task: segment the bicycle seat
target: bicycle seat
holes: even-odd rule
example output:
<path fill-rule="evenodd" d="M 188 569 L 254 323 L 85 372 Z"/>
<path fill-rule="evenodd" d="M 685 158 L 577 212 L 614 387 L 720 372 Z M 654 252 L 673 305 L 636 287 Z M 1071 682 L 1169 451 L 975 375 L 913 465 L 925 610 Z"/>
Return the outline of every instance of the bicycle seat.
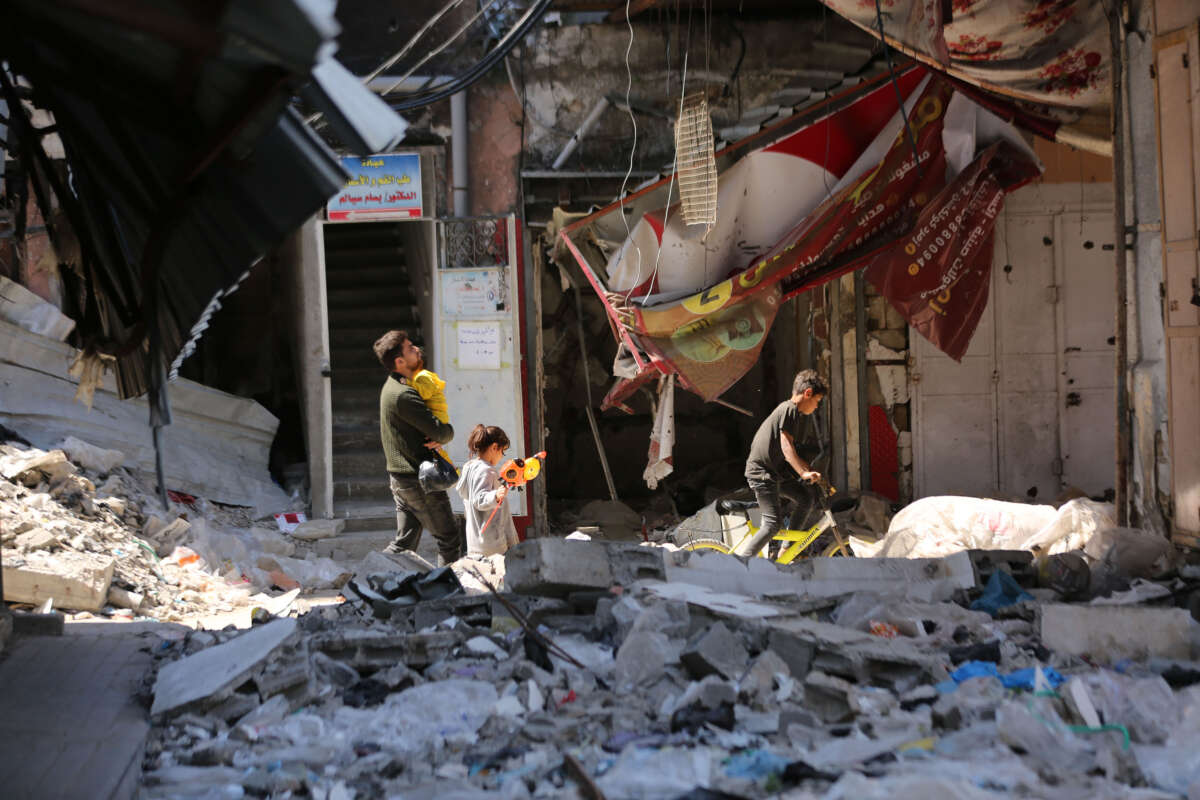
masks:
<path fill-rule="evenodd" d="M 718 501 L 716 507 L 719 512 L 726 513 L 740 511 L 745 511 L 757 507 L 757 502 L 753 500 L 740 500 L 724 499 Z"/>

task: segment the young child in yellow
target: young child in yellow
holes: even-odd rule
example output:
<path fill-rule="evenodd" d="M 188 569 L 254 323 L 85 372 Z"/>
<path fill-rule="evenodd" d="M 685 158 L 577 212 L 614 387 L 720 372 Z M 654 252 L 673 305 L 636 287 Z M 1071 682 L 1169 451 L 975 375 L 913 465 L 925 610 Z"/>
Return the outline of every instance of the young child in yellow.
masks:
<path fill-rule="evenodd" d="M 426 369 L 423 350 L 417 348 L 421 356 L 421 365 L 410 381 L 432 414 L 442 423 L 450 423 L 448 405 L 444 392 L 446 382 L 431 370 Z M 453 462 L 445 451 L 440 445 L 435 451 L 453 466 Z"/>

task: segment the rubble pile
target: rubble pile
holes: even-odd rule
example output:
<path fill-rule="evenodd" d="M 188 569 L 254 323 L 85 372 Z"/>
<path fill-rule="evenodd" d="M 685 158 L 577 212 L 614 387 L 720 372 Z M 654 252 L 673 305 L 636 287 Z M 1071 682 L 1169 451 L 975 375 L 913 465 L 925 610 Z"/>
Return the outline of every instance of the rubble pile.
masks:
<path fill-rule="evenodd" d="M 0 445 L 0 541 L 5 601 L 73 611 L 75 619 L 98 615 L 118 620 L 141 618 L 194 623 L 224 613 L 270 604 L 270 597 L 262 593 L 274 585 L 287 590 L 299 585 L 271 572 L 296 550 L 296 544 L 276 530 L 255 526 L 246 510 L 209 503 L 202 499 L 178 495 L 165 514 L 149 477 L 123 466 L 120 451 L 100 449 L 70 437 L 54 450 L 42 451 L 11 437 Z M 348 572 L 317 562 L 299 562 L 309 567 L 308 573 L 292 570 L 318 584 L 312 573 L 319 570 L 328 587 Z"/>
<path fill-rule="evenodd" d="M 266 622 L 247 632 L 197 632 L 161 643 L 142 789 L 144 798 L 589 798 L 926 798 L 930 797 L 1139 798 L 1195 797 L 1200 788 L 1200 674 L 1195 621 L 1179 603 L 1196 584 L 1185 566 L 1162 584 L 1168 593 L 1148 603 L 1112 594 L 1109 606 L 1062 602 L 1058 592 L 1038 586 L 1038 567 L 1030 553 L 965 551 L 937 559 L 816 559 L 783 567 L 767 561 L 638 544 L 542 539 L 523 543 L 505 554 L 502 587 L 480 573 L 468 592 L 450 568 L 424 571 L 380 555 L 343 587 L 348 602 Z"/>

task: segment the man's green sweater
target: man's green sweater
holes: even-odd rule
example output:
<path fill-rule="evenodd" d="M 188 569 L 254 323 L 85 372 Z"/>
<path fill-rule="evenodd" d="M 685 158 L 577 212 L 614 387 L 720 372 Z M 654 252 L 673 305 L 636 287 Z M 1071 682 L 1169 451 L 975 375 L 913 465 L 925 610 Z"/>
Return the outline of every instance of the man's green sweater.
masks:
<path fill-rule="evenodd" d="M 429 458 L 429 449 L 423 446 L 428 439 L 442 444 L 448 443 L 454 436 L 453 427 L 448 423 L 442 423 L 431 413 L 418 393 L 403 376 L 392 372 L 383 385 L 380 395 L 380 420 L 381 438 L 386 458 L 388 472 L 397 475 L 415 475 L 420 463 Z"/>

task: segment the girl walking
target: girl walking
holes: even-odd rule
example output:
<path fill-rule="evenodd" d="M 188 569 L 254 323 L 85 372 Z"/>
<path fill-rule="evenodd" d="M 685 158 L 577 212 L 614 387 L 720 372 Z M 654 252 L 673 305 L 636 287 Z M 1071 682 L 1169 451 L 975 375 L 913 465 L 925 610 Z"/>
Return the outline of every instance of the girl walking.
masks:
<path fill-rule="evenodd" d="M 470 433 L 467 444 L 472 457 L 462 467 L 456 488 L 463 500 L 466 525 L 467 556 L 482 557 L 504 553 L 510 547 L 518 543 L 518 537 L 506 499 L 508 488 L 501 480 L 496 468 L 510 445 L 509 438 L 500 427 L 478 424 Z"/>

